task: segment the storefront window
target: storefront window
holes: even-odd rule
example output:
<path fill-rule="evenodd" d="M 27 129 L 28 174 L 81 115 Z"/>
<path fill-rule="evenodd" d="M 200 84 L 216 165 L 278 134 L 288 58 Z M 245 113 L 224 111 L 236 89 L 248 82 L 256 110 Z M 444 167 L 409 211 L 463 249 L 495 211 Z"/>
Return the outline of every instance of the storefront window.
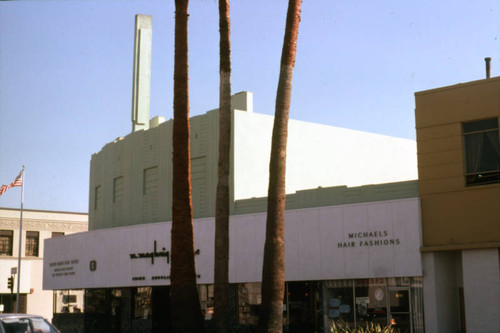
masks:
<path fill-rule="evenodd" d="M 329 320 L 327 326 L 328 328 L 331 324 L 331 321 L 342 321 L 350 324 L 353 329 L 355 321 L 353 298 L 353 284 L 352 280 L 333 280 L 331 281 L 325 281 L 325 288 L 323 297 L 324 311 Z"/>
<path fill-rule="evenodd" d="M 355 285 L 355 297 L 357 321 L 357 325 L 360 326 L 365 327 L 368 322 L 378 323 L 382 326 L 387 326 L 387 298 L 386 279 L 360 279 L 354 281 Z"/>
<path fill-rule="evenodd" d="M 383 326 L 390 325 L 404 332 L 424 333 L 423 312 L 422 277 L 399 277 L 397 278 L 380 278 L 349 280 L 341 280 L 325 281 L 323 289 L 323 310 L 326 315 L 325 327 L 331 327 L 332 321 L 339 322 L 346 322 L 351 328 L 360 327 L 366 327 L 367 323 L 377 323 Z"/>
<path fill-rule="evenodd" d="M 83 312 L 84 306 L 84 290 L 60 290 L 53 292 L 54 296 L 54 313 L 79 313 Z"/>
<path fill-rule="evenodd" d="M 198 291 L 200 302 L 202 313 L 205 320 L 211 320 L 213 316 L 214 310 L 214 286 L 212 285 L 199 285 L 198 287 Z"/>
<path fill-rule="evenodd" d="M 261 283 L 243 283 L 238 285 L 238 323 L 241 325 L 257 325 L 259 314 L 259 310 L 261 302 Z"/>
<path fill-rule="evenodd" d="M 152 314 L 151 307 L 151 301 L 152 287 L 138 287 L 134 299 L 134 319 L 140 319 L 138 318 L 146 319 L 150 318 Z"/>
<path fill-rule="evenodd" d="M 97 314 L 105 314 L 107 309 L 106 308 L 106 289 L 85 289 L 85 312 Z"/>

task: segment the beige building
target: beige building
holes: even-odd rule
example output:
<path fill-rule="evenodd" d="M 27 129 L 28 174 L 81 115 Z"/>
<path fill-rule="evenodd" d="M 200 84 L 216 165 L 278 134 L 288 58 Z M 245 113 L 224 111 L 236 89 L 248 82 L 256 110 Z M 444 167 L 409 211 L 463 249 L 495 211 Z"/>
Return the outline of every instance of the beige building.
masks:
<path fill-rule="evenodd" d="M 425 317 L 426 321 L 426 332 L 500 332 L 500 154 L 499 131 L 500 103 L 500 76 L 416 93 L 416 117 L 419 187 L 422 209 Z"/>
<path fill-rule="evenodd" d="M 88 213 L 78 213 L 32 210 L 23 209 L 21 256 L 20 297 L 19 312 L 37 314 L 51 319 L 54 311 L 53 302 L 55 296 L 61 298 L 60 304 L 63 304 L 62 299 L 69 300 L 68 295 L 55 294 L 50 290 L 42 290 L 44 247 L 44 239 L 86 231 L 88 224 Z M 3 306 L 3 312 L 15 312 L 16 306 L 14 302 L 14 297 L 17 292 L 17 275 L 12 275 L 12 268 L 17 269 L 18 265 L 20 218 L 20 209 L 0 208 L 0 302 Z M 8 277 L 14 276 L 13 294 L 8 287 L 8 279 Z M 77 306 L 77 302 L 73 304 L 65 304 L 70 305 Z"/>

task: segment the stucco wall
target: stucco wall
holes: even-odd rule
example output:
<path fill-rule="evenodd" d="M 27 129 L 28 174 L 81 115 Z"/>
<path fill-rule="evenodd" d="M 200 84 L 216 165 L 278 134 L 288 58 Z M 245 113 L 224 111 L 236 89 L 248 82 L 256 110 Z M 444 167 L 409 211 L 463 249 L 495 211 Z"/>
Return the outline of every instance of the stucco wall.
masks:
<path fill-rule="evenodd" d="M 465 305 L 466 309 L 466 328 L 468 333 L 496 332 L 500 332 L 500 253 L 499 249 L 487 249 L 483 250 L 477 250 L 463 251 L 462 255 Z"/>
<path fill-rule="evenodd" d="M 500 184 L 493 184 L 467 187 L 465 183 L 465 168 L 462 129 L 462 122 L 492 118 L 500 118 L 500 77 L 473 82 L 416 93 L 416 119 L 418 156 L 419 189 L 422 201 L 423 239 L 424 247 L 436 247 L 443 246 L 453 249 L 480 247 L 500 247 L 500 229 L 498 221 L 500 214 L 500 206 L 497 201 L 500 196 Z"/>
<path fill-rule="evenodd" d="M 289 123 L 287 154 L 286 191 L 290 193 L 305 189 L 340 185 L 355 186 L 412 180 L 417 178 L 416 141 L 300 121 L 291 119 Z M 273 116 L 251 113 L 235 112 L 234 165 L 235 200 L 267 196 L 270 154 Z"/>
<path fill-rule="evenodd" d="M 137 131 L 104 146 L 102 150 L 92 156 L 90 172 L 89 208 L 90 229 L 95 229 L 171 220 L 172 148 L 172 119 L 146 131 Z M 287 154 L 287 193 L 293 193 L 298 190 L 339 185 L 354 186 L 412 180 L 417 178 L 415 141 L 292 120 L 289 125 L 289 138 Z M 233 136 L 231 171 L 231 197 L 235 200 L 267 196 L 271 139 L 273 116 L 252 113 L 252 103 L 249 93 L 236 95 L 236 102 L 232 107 L 242 107 L 233 111 Z M 218 137 L 218 111 L 214 110 L 202 115 L 191 118 L 191 161 L 193 201 L 193 215 L 197 218 L 214 216 L 217 179 Z M 158 167 L 158 189 L 153 195 L 144 195 L 143 190 L 144 169 Z M 113 201 L 113 180 L 118 177 L 123 177 L 123 191 L 121 200 Z M 96 200 L 97 187 L 100 191 Z"/>
<path fill-rule="evenodd" d="M 285 253 L 286 260 L 285 277 L 288 281 L 409 276 L 421 276 L 419 198 L 291 210 L 286 212 Z M 170 222 L 98 230 L 46 240 L 46 255 L 44 263 L 44 289 L 63 289 L 162 285 L 169 284 L 170 264 L 167 253 L 170 249 Z M 230 229 L 230 257 L 229 278 L 231 283 L 256 282 L 261 280 L 264 244 L 265 240 L 265 213 L 231 216 Z M 195 257 L 199 284 L 213 283 L 214 218 L 194 220 L 195 247 L 200 253 Z"/>
<path fill-rule="evenodd" d="M 454 333 L 460 331 L 459 287 L 461 286 L 461 277 L 460 252 L 439 252 L 435 253 L 424 253 L 422 257 L 424 274 L 424 300 L 425 322 L 425 329 L 427 333 Z"/>

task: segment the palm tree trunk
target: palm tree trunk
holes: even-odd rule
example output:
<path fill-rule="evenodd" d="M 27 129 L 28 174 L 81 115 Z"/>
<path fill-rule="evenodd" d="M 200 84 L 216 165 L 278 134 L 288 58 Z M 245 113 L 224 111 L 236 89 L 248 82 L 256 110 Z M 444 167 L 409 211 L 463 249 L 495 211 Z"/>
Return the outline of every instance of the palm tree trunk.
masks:
<path fill-rule="evenodd" d="M 231 73 L 230 52 L 230 31 L 229 0 L 219 0 L 220 57 L 220 95 L 219 118 L 219 146 L 218 169 L 218 180 L 216 197 L 215 232 L 214 287 L 214 306 L 215 324 L 216 332 L 221 333 L 229 333 L 230 329 L 229 320 L 230 316 L 229 297 L 229 279 L 228 275 L 229 267 L 229 177 L 230 155 L 231 133 L 231 86 L 230 77 Z"/>
<path fill-rule="evenodd" d="M 262 301 L 258 327 L 258 332 L 282 332 L 282 325 L 285 273 L 285 242 L 284 238 L 285 224 L 285 207 L 286 191 L 285 187 L 286 165 L 286 154 L 289 112 L 291 97 L 293 70 L 295 62 L 296 49 L 301 7 L 301 0 L 289 0 L 279 80 L 276 101 L 270 163 L 270 175 L 268 193 L 268 202 L 266 228 L 266 238 L 264 252 L 264 258 L 262 278 Z"/>
<path fill-rule="evenodd" d="M 173 141 L 173 177 L 171 251 L 171 315 L 173 332 L 179 333 L 190 332 L 204 332 L 204 326 L 196 284 L 195 258 L 192 213 L 191 183 L 190 172 L 189 112 L 188 75 L 188 0 L 176 0 L 175 29 L 174 102 Z"/>

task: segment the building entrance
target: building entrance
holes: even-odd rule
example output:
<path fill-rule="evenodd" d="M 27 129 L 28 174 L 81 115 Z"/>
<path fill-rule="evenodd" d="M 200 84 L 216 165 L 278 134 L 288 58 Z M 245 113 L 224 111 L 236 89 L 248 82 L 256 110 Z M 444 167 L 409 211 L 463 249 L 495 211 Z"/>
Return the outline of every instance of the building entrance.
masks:
<path fill-rule="evenodd" d="M 389 299 L 389 324 L 396 328 L 400 329 L 401 332 L 412 332 L 411 304 L 410 299 L 410 288 L 389 288 L 388 292 L 389 294 L 388 301 Z"/>
<path fill-rule="evenodd" d="M 288 331 L 300 333 L 317 332 L 318 330 L 318 315 L 317 306 L 319 287 L 317 282 L 288 282 L 286 285 L 286 297 L 287 309 Z"/>

